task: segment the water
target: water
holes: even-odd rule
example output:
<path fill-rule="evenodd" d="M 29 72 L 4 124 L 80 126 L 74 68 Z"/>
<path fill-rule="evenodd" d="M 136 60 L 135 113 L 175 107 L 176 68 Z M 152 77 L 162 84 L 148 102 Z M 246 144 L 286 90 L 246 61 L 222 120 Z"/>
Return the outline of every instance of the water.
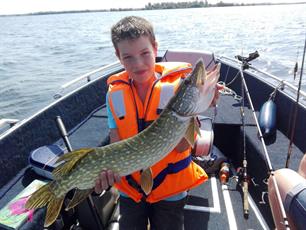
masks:
<path fill-rule="evenodd" d="M 167 10 L 124 12 L 110 12 L 88 13 L 9 17 L 0 17 L 0 118 L 8 118 L 23 119 L 36 112 L 54 100 L 52 96 L 59 91 L 61 85 L 83 74 L 116 60 L 110 37 L 110 27 L 121 18 L 128 15 L 137 15 L 145 17 L 153 23 L 160 49 L 190 49 L 214 51 L 218 55 L 233 57 L 238 54 L 246 54 L 258 50 L 261 56 L 253 64 L 296 85 L 298 81 L 293 82 L 292 71 L 296 60 L 301 64 L 306 28 L 306 4 L 298 5 L 264 6 Z M 305 88 L 306 80 L 304 76 L 303 88 Z"/>

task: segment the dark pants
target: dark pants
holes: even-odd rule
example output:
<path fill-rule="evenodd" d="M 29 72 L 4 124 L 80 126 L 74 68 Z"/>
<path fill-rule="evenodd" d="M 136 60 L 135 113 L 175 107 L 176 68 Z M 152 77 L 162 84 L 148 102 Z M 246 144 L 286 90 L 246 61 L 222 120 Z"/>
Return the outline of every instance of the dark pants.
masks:
<path fill-rule="evenodd" d="M 160 201 L 152 204 L 141 201 L 140 203 L 135 203 L 132 199 L 120 196 L 120 217 L 119 224 L 120 230 L 146 230 L 148 225 L 148 220 L 150 221 L 150 230 L 184 230 L 184 207 L 187 197 L 181 200 L 175 201 Z"/>
<path fill-rule="evenodd" d="M 290 201 L 289 204 L 285 204 L 285 207 L 287 212 L 294 223 L 297 229 L 305 229 L 306 223 L 306 188 L 304 188 L 296 194 L 293 194 L 293 197 L 289 197 Z M 289 196 L 291 195 L 290 193 Z"/>

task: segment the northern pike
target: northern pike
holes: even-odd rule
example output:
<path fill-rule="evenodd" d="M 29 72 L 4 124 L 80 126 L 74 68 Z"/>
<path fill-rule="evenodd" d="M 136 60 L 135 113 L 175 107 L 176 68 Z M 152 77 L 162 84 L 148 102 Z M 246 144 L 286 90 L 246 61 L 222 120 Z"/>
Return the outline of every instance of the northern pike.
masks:
<path fill-rule="evenodd" d="M 75 206 L 85 199 L 92 192 L 95 185 L 95 181 L 102 170 L 111 170 L 117 173 L 121 176 L 125 176 L 140 170 L 144 170 L 141 176 L 141 187 L 149 194 L 153 182 L 152 175 L 148 169 L 163 158 L 174 149 L 184 136 L 190 144 L 194 144 L 194 135 L 196 131 L 199 131 L 195 121 L 195 117 L 206 110 L 210 105 L 214 97 L 216 84 L 219 76 L 220 65 L 216 65 L 210 73 L 206 73 L 204 62 L 199 60 L 193 70 L 181 83 L 176 92 L 158 118 L 147 128 L 138 134 L 130 138 L 101 147 L 80 149 L 63 155 L 57 161 L 63 163 L 53 170 L 54 180 L 50 182 L 32 194 L 25 206 L 27 209 L 31 209 L 43 207 L 47 205 L 47 211 L 44 225 L 47 227 L 55 221 L 61 209 L 65 196 L 70 190 L 75 189 L 75 193 L 73 198 L 66 208 L 69 209 Z"/>

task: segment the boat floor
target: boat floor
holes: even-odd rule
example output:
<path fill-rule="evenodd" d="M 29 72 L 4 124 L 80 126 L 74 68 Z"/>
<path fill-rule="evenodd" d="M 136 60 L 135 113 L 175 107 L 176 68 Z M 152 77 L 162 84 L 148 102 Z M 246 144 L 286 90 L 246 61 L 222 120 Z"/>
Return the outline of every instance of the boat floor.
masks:
<path fill-rule="evenodd" d="M 244 217 L 243 211 L 242 194 L 241 189 L 237 182 L 236 178 L 232 177 L 227 184 L 223 185 L 221 184 L 216 176 L 212 175 L 208 181 L 194 190 L 190 191 L 187 205 L 185 207 L 185 230 L 204 229 L 271 229 L 269 227 L 251 196 L 249 196 L 249 202 L 250 206 L 248 219 Z"/>
<path fill-rule="evenodd" d="M 214 125 L 214 130 L 215 136 L 214 143 L 228 159 L 232 166 L 232 176 L 227 185 L 221 185 L 217 176 L 211 175 L 208 181 L 189 192 L 189 196 L 188 203 L 185 208 L 185 229 L 190 230 L 201 229 L 270 229 L 274 227 L 273 220 L 269 208 L 267 194 L 267 188 L 265 179 L 268 177 L 266 164 L 260 141 L 257 137 L 257 130 L 250 110 L 246 108 L 245 111 L 246 117 L 245 124 L 248 164 L 248 173 L 255 183 L 250 185 L 250 194 L 249 198 L 250 208 L 249 219 L 245 219 L 243 214 L 241 189 L 237 182 L 235 175 L 235 168 L 241 166 L 242 159 L 241 148 L 241 137 L 242 131 L 239 104 L 230 96 L 222 96 L 220 99 L 218 110 Z M 70 133 L 70 139 L 73 149 L 85 147 L 99 146 L 107 137 L 108 132 L 106 111 L 105 106 L 95 112 L 78 127 Z M 0 189 L 0 209 L 15 196 L 34 179 L 39 177 L 28 167 L 22 171 L 5 186 Z M 274 169 L 280 168 L 284 167 L 289 140 L 282 132 L 278 131 L 275 138 L 267 142 L 267 147 Z M 38 212 L 34 216 L 33 224 L 28 223 L 21 229 L 39 229 L 42 225 L 42 212 Z M 298 149 L 294 145 L 291 162 L 291 168 L 296 170 L 303 153 Z M 204 114 L 211 117 L 214 111 L 210 109 Z M 64 146 L 63 140 L 59 140 L 56 144 Z"/>

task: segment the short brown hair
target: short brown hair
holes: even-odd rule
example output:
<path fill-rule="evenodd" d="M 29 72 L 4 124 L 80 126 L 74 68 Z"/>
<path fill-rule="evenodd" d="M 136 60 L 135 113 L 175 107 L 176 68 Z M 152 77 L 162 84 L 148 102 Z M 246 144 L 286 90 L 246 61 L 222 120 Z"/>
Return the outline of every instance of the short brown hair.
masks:
<path fill-rule="evenodd" d="M 147 36 L 150 40 L 153 46 L 155 46 L 156 40 L 155 41 L 155 36 L 152 24 L 144 18 L 136 16 L 128 16 L 123 18 L 118 22 L 114 25 L 112 26 L 111 31 L 111 36 L 112 42 L 116 50 L 117 48 L 117 44 L 121 41 L 126 40 L 130 40 L 138 38 L 141 36 Z"/>

